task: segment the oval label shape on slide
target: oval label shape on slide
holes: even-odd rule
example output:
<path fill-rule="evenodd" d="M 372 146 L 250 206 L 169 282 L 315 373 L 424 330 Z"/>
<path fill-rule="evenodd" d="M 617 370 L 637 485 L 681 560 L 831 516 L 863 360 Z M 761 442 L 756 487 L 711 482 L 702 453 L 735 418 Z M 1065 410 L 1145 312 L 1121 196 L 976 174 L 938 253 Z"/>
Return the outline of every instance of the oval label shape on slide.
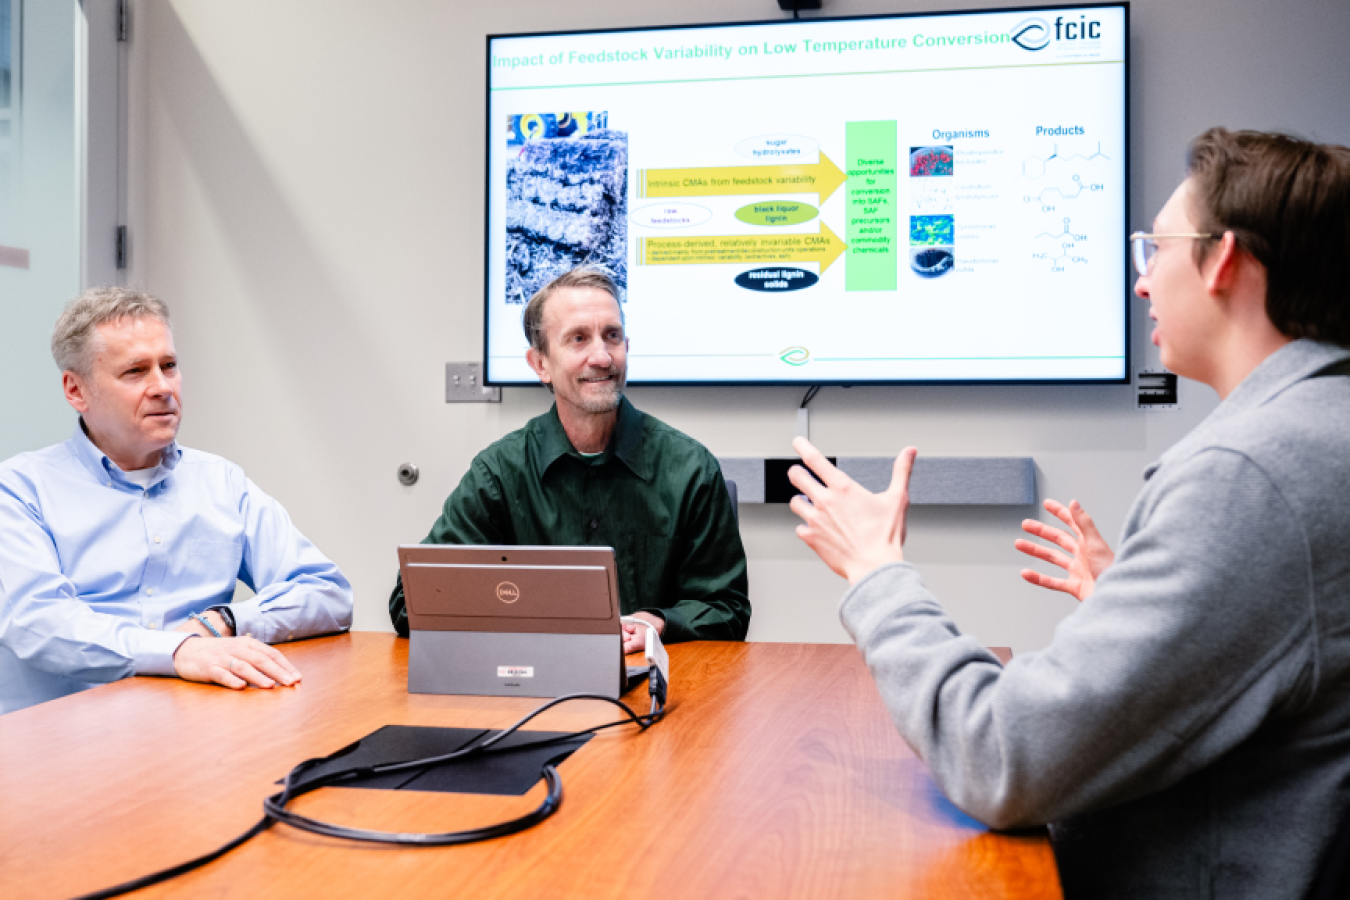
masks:
<path fill-rule="evenodd" d="M 694 227 L 710 220 L 713 214 L 711 210 L 697 204 L 682 202 L 665 202 L 643 206 L 631 213 L 630 218 L 634 224 L 651 228 L 674 229 Z"/>
<path fill-rule="evenodd" d="M 819 280 L 819 276 L 811 271 L 793 267 L 766 267 L 743 272 L 736 277 L 735 282 L 739 287 L 761 292 L 782 292 L 799 290 L 815 285 Z"/>
<path fill-rule="evenodd" d="M 804 223 L 818 216 L 817 208 L 802 202 L 778 200 L 754 202 L 741 208 L 735 214 L 737 219 L 748 224 L 769 227 L 781 227 Z"/>

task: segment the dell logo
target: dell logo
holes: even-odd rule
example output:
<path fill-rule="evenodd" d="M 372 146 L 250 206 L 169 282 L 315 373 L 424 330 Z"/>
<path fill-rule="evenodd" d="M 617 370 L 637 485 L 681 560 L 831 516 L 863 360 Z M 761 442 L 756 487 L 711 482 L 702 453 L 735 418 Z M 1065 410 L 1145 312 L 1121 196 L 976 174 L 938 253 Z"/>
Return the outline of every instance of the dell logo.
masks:
<path fill-rule="evenodd" d="M 1048 23 L 1039 18 L 1029 18 L 1020 23 L 1012 29 L 1011 40 L 1024 49 L 1031 51 L 1038 51 L 1048 46 L 1050 39 L 1050 31 Z"/>
<path fill-rule="evenodd" d="M 520 597 L 520 593 L 518 587 L 514 584 L 510 582 L 503 582 L 496 586 L 495 592 L 498 599 L 507 604 L 515 603 Z"/>

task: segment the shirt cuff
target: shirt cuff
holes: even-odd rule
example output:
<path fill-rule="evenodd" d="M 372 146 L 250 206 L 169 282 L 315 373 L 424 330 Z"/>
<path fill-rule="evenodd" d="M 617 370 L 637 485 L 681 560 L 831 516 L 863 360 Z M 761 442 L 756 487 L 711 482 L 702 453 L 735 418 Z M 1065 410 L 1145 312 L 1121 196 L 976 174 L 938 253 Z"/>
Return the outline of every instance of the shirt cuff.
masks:
<path fill-rule="evenodd" d="M 663 644 L 691 640 L 693 636 L 687 622 L 679 612 L 673 609 L 661 609 L 649 608 L 636 611 L 647 613 L 658 617 L 664 620 L 666 626 L 662 629 L 661 638 Z"/>
<path fill-rule="evenodd" d="M 857 643 L 862 644 L 887 616 L 894 614 L 915 602 L 934 599 L 924 587 L 917 569 L 908 561 L 883 564 L 866 575 L 841 598 L 839 610 L 841 622 Z"/>
<path fill-rule="evenodd" d="M 173 632 L 153 631 L 146 629 L 140 636 L 139 644 L 136 652 L 134 674 L 138 676 L 149 675 L 178 677 L 173 656 L 183 641 L 192 636 L 186 632 Z"/>
<path fill-rule="evenodd" d="M 267 624 L 262 614 L 261 607 L 262 600 L 256 596 L 246 600 L 229 604 L 235 620 L 235 637 L 251 636 L 266 643 L 272 643 L 269 635 L 265 633 Z"/>

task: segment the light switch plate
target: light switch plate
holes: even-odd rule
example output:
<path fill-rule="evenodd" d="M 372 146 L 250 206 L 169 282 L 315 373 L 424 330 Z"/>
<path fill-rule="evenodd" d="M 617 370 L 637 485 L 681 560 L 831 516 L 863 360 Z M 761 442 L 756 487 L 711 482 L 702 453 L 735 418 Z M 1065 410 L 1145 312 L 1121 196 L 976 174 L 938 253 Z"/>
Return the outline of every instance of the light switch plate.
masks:
<path fill-rule="evenodd" d="M 483 384 L 483 368 L 481 363 L 446 363 L 446 403 L 501 403 L 501 390 L 500 386 L 488 387 Z"/>

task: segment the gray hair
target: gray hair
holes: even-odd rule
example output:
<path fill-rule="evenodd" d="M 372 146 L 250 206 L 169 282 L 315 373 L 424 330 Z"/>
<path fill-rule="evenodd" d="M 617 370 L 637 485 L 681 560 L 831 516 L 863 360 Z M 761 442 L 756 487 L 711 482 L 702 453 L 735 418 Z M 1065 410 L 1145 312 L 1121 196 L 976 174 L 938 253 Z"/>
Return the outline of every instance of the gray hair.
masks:
<path fill-rule="evenodd" d="M 547 353 L 547 336 L 544 329 L 545 302 L 555 291 L 565 288 L 593 288 L 603 290 L 614 298 L 619 307 L 621 323 L 624 318 L 619 288 L 609 273 L 598 267 L 582 266 L 563 273 L 549 282 L 533 295 L 523 311 L 522 322 L 525 335 L 532 348 L 541 354 Z"/>
<path fill-rule="evenodd" d="M 170 327 L 169 311 L 163 302 L 149 294 L 115 286 L 88 288 L 68 303 L 56 323 L 51 340 L 52 355 L 61 371 L 71 371 L 85 378 L 90 377 L 93 365 L 94 349 L 92 345 L 98 325 L 124 318 L 152 318 L 161 322 L 166 328 Z"/>

